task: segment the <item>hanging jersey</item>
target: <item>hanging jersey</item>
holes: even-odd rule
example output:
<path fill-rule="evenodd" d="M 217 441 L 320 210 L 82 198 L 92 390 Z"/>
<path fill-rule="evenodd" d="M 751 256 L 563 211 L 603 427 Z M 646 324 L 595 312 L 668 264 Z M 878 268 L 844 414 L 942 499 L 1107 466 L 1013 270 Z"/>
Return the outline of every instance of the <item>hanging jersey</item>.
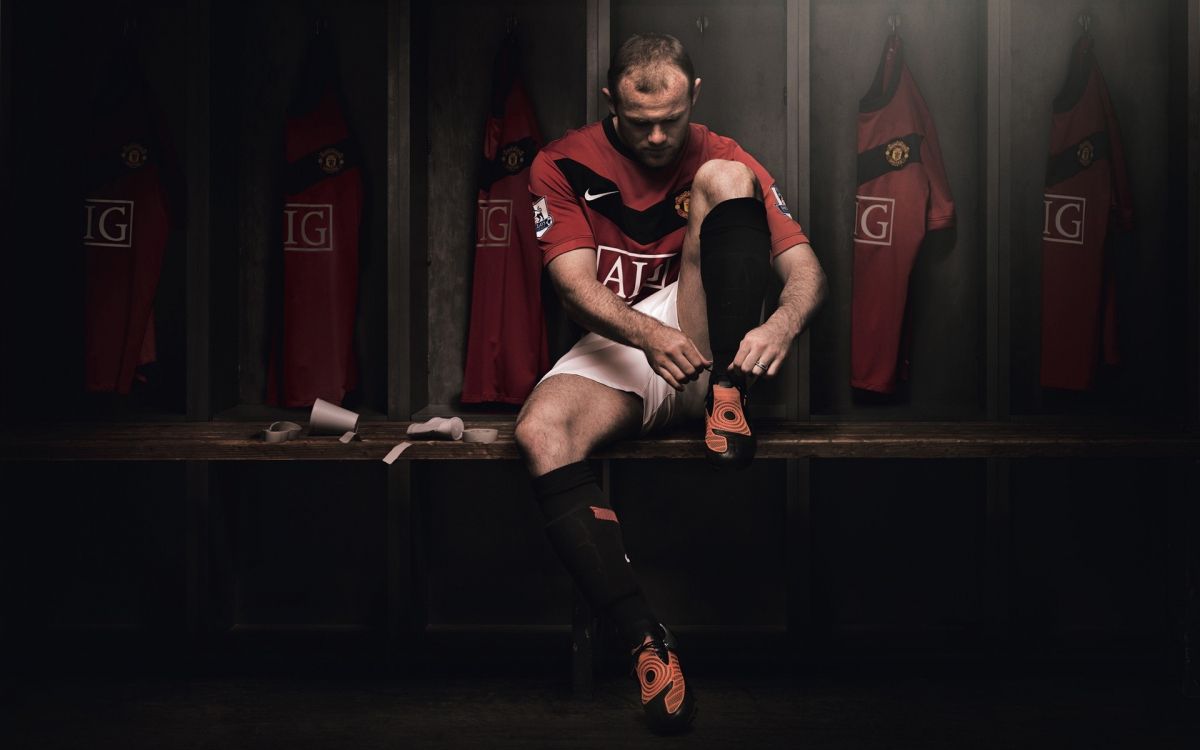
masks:
<path fill-rule="evenodd" d="M 167 188 L 173 163 L 161 115 L 136 62 L 132 50 L 124 50 L 95 108 L 92 120 L 93 131 L 87 147 L 86 192 L 83 208 L 83 245 L 85 260 L 84 346 L 84 390 L 129 394 L 138 367 L 156 360 L 156 348 L 153 321 L 153 306 L 172 220 L 172 208 Z"/>
<path fill-rule="evenodd" d="M 304 65 L 285 126 L 284 202 L 281 229 L 283 268 L 282 302 L 268 374 L 267 403 L 292 407 L 307 407 L 318 398 L 337 404 L 358 384 L 353 334 L 357 301 L 359 236 L 363 202 L 360 152 L 344 117 L 332 45 L 325 33 L 314 39 Z"/>
<path fill-rule="evenodd" d="M 549 364 L 547 337 L 541 299 L 541 255 L 526 208 L 529 194 L 529 166 L 542 143 L 531 103 L 518 75 L 515 42 L 511 37 L 498 55 L 493 84 L 493 108 L 486 121 L 477 209 L 473 288 L 462 403 L 498 402 L 521 405 Z"/>
<path fill-rule="evenodd" d="M 656 171 L 643 166 L 620 140 L 610 117 L 573 131 L 542 149 L 532 167 L 530 190 L 532 194 L 535 232 L 542 248 L 543 262 L 547 264 L 559 255 L 581 247 L 597 249 L 597 279 L 630 305 L 677 280 L 692 183 L 697 168 L 710 159 L 736 160 L 750 167 L 758 177 L 767 205 L 773 256 L 809 240 L 790 214 L 780 190 L 767 170 L 730 138 L 719 136 L 700 124 L 691 124 L 687 144 L 676 164 Z"/>
<path fill-rule="evenodd" d="M 1080 38 L 1073 50 L 1066 84 L 1055 100 L 1043 204 L 1042 275 L 1042 332 L 1040 383 L 1045 387 L 1078 390 L 1090 389 L 1099 360 L 1114 365 L 1119 361 L 1116 326 L 1116 281 L 1110 264 L 1105 262 L 1105 244 L 1111 224 L 1120 231 L 1133 229 L 1133 213 L 1131 193 L 1118 125 L 1105 83 L 1092 53 L 1093 39 L 1088 34 Z"/>
<path fill-rule="evenodd" d="M 888 37 L 872 86 L 860 103 L 857 127 L 858 155 L 851 328 L 851 386 L 885 394 L 893 391 L 898 379 L 906 379 L 911 339 L 908 332 L 910 317 L 906 315 L 909 278 L 926 232 L 954 225 L 955 209 L 944 167 L 936 130 L 926 104 L 905 63 L 900 36 Z"/>

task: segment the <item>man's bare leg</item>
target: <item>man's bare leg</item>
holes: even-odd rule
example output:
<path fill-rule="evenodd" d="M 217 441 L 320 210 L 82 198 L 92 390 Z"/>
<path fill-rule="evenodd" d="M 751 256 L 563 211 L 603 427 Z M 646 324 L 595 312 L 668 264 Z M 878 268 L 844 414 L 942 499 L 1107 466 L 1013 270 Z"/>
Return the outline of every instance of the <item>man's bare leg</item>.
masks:
<path fill-rule="evenodd" d="M 585 459 L 596 447 L 622 437 L 636 435 L 640 430 L 643 409 L 640 397 L 576 375 L 564 374 L 548 378 L 536 387 L 522 408 L 516 423 L 515 438 L 532 476 L 539 477 L 553 470 Z"/>
<path fill-rule="evenodd" d="M 619 521 L 585 459 L 595 447 L 616 438 L 637 433 L 641 424 L 642 406 L 640 398 L 574 374 L 549 377 L 534 390 L 518 418 L 515 437 L 533 476 L 533 487 L 544 519 L 548 539 L 595 611 L 614 619 L 630 649 L 642 643 L 648 634 L 656 634 L 658 625 L 635 578 L 624 549 Z"/>

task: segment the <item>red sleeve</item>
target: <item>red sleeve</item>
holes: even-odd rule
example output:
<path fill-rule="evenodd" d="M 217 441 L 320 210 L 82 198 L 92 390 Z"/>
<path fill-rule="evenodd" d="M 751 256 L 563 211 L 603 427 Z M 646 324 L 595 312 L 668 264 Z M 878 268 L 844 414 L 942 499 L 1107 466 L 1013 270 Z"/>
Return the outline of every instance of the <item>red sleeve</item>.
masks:
<path fill-rule="evenodd" d="M 786 204 L 781 190 L 769 172 L 752 156 L 736 144 L 730 158 L 745 164 L 751 168 L 757 175 L 764 198 L 769 225 L 772 237 L 772 258 L 792 247 L 799 244 L 808 244 L 809 240 L 800 226 L 793 218 Z"/>
<path fill-rule="evenodd" d="M 531 195 L 535 234 L 542 252 L 544 265 L 563 253 L 582 247 L 596 248 L 596 242 L 590 226 L 567 180 L 545 151 L 541 151 L 535 158 L 531 167 L 529 187 Z"/>
<path fill-rule="evenodd" d="M 930 194 L 926 220 L 928 231 L 952 227 L 955 222 L 955 206 L 947 177 L 936 129 L 928 112 L 924 111 L 922 115 L 924 122 L 924 133 L 921 146 L 921 159 L 930 182 Z"/>

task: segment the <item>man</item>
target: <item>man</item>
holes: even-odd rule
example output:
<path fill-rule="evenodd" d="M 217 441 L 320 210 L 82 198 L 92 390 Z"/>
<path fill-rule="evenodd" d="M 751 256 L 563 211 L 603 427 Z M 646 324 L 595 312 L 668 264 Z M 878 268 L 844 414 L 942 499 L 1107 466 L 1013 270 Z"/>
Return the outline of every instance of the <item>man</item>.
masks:
<path fill-rule="evenodd" d="M 701 84 L 680 41 L 664 34 L 632 36 L 614 55 L 604 91 L 612 117 L 571 132 L 542 149 L 530 170 L 534 217 L 546 267 L 569 314 L 590 331 L 538 384 L 517 418 L 516 439 L 530 469 L 549 538 L 593 608 L 614 620 L 633 649 L 647 723 L 658 732 L 685 730 L 695 714 L 695 698 L 683 679 L 673 636 L 653 617 L 625 556 L 618 521 L 585 461 L 590 452 L 603 443 L 705 414 L 707 455 L 717 465 L 742 467 L 753 457 L 755 442 L 745 411 L 746 393 L 758 377 L 776 376 L 794 338 L 804 329 L 825 295 L 825 280 L 817 259 L 767 171 L 733 141 L 689 121 Z M 768 268 L 772 264 L 785 282 L 777 310 L 760 325 Z"/>

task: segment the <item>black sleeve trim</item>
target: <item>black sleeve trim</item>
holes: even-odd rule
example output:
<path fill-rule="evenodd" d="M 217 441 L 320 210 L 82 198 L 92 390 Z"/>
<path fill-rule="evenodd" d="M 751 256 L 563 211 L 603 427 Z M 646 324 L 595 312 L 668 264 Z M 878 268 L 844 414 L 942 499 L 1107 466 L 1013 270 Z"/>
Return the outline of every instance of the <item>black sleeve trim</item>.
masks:
<path fill-rule="evenodd" d="M 586 166 L 568 158 L 561 158 L 554 162 L 570 184 L 575 195 L 593 211 L 605 217 L 618 226 L 622 233 L 639 244 L 650 244 L 687 225 L 687 219 L 676 206 L 677 199 L 690 188 L 690 183 L 658 203 L 644 210 L 633 209 L 622 203 L 617 183 L 599 175 Z M 589 193 L 598 197 L 588 200 L 585 196 Z"/>
<path fill-rule="evenodd" d="M 285 193 L 289 195 L 298 195 L 325 179 L 335 177 L 352 168 L 361 166 L 362 160 L 359 148 L 354 139 L 346 138 L 341 141 L 324 146 L 286 165 L 283 183 Z M 330 172 L 323 168 L 321 154 L 333 148 L 342 154 L 342 163 L 336 171 Z"/>
<path fill-rule="evenodd" d="M 923 135 L 915 133 L 891 139 L 887 142 L 859 154 L 857 162 L 857 184 L 861 186 L 889 172 L 898 171 L 905 168 L 908 164 L 921 162 L 921 147 L 923 140 Z M 908 154 L 902 163 L 892 164 L 888 158 L 888 152 L 890 148 L 897 141 L 901 141 L 908 147 Z"/>
<path fill-rule="evenodd" d="M 1067 180 L 1087 169 L 1098 160 L 1108 160 L 1110 156 L 1110 143 L 1108 135 L 1104 130 L 1090 135 L 1060 152 L 1048 157 L 1045 187 L 1051 187 Z M 1090 152 L 1085 155 L 1083 146 L 1090 143 Z"/>
<path fill-rule="evenodd" d="M 531 136 L 519 140 L 505 144 L 499 147 L 494 158 L 489 160 L 481 156 L 479 172 L 479 190 L 487 192 L 498 180 L 517 174 L 529 168 L 539 149 Z"/>

